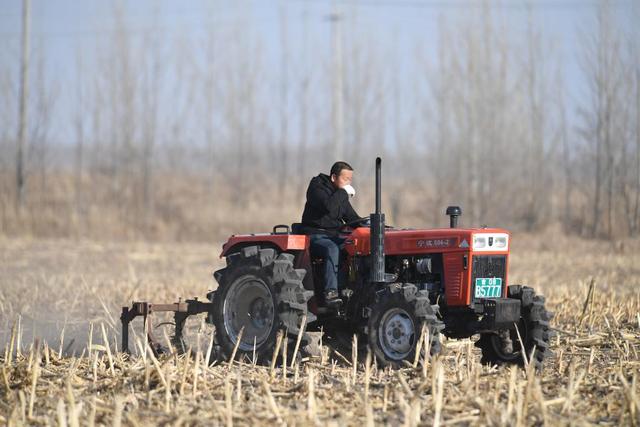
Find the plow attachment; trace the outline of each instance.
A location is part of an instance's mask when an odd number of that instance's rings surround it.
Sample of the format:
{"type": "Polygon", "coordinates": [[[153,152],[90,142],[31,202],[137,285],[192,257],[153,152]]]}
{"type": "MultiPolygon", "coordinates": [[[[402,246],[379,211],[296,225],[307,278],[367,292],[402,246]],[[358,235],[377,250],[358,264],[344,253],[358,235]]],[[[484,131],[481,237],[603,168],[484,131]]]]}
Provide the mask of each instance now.
{"type": "Polygon", "coordinates": [[[129,323],[137,317],[142,315],[143,319],[144,328],[148,342],[155,354],[163,352],[162,346],[154,338],[152,332],[153,327],[151,317],[154,312],[173,312],[174,316],[175,332],[171,339],[172,345],[174,345],[179,353],[185,352],[185,348],[183,338],[183,330],[186,319],[190,316],[205,313],[210,313],[213,309],[213,304],[209,302],[200,302],[198,298],[170,304],[155,304],[148,302],[133,302],[131,307],[123,307],[120,319],[122,327],[122,351],[129,354],[129,323]]]}

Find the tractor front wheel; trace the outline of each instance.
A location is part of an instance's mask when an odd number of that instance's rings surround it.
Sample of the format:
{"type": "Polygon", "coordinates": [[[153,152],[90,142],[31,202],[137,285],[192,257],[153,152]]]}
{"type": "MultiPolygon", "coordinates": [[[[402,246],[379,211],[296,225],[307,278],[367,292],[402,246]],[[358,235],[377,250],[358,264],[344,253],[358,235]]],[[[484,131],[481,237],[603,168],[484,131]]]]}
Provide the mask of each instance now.
{"type": "Polygon", "coordinates": [[[429,348],[431,357],[441,351],[440,332],[445,326],[436,316],[437,306],[431,306],[427,291],[417,291],[416,285],[410,284],[399,285],[394,283],[388,288],[378,293],[368,321],[368,343],[377,360],[383,365],[402,366],[404,360],[411,362],[415,359],[416,349],[424,326],[428,334],[429,340],[421,349],[429,348]]]}
{"type": "Polygon", "coordinates": [[[482,353],[481,363],[492,365],[511,364],[524,365],[523,348],[528,362],[533,364],[536,370],[541,370],[545,358],[552,354],[550,348],[550,340],[554,334],[548,325],[553,314],[546,310],[544,297],[536,294],[532,288],[518,285],[508,286],[508,297],[520,300],[521,304],[521,317],[518,323],[511,328],[497,333],[483,333],[474,345],[480,348],[482,353]]]}

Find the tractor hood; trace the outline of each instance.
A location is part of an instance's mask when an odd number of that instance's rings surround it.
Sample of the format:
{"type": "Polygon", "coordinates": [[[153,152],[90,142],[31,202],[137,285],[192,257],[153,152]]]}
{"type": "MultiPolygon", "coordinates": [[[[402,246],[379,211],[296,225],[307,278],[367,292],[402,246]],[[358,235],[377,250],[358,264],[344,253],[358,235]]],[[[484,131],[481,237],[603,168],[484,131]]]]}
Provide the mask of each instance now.
{"type": "MultiPolygon", "coordinates": [[[[507,253],[509,249],[510,234],[507,230],[495,228],[472,228],[412,229],[396,229],[390,228],[385,231],[385,254],[390,255],[426,253],[461,252],[507,253]]],[[[351,256],[368,255],[370,251],[370,229],[366,227],[356,228],[351,234],[346,235],[347,239],[345,249],[351,256]]]]}
{"type": "MultiPolygon", "coordinates": [[[[510,234],[507,230],[495,228],[467,228],[415,229],[399,229],[389,228],[385,231],[384,246],[386,255],[429,253],[460,252],[505,253],[509,251],[510,234]]],[[[292,234],[257,233],[253,234],[232,235],[224,245],[220,258],[244,246],[255,245],[264,245],[277,248],[282,251],[295,251],[304,250],[308,247],[309,241],[308,236],[292,234]]],[[[349,234],[342,235],[346,238],[345,249],[352,256],[370,255],[370,227],[358,227],[349,234]]]]}

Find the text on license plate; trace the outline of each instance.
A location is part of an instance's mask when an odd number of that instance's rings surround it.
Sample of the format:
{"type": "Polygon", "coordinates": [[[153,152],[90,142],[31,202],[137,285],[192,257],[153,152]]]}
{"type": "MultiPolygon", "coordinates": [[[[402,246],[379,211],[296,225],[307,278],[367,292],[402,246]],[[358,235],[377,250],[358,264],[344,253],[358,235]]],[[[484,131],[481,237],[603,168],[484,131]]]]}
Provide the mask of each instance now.
{"type": "Polygon", "coordinates": [[[497,298],[501,297],[502,283],[502,278],[475,278],[475,298],[497,298]]]}

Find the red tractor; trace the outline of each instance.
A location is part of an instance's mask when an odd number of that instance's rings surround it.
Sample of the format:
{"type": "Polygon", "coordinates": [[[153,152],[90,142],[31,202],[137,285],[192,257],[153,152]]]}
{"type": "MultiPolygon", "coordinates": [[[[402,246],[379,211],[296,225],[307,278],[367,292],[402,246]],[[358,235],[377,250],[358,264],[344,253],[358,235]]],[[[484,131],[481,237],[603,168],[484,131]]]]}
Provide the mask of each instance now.
{"type": "MultiPolygon", "coordinates": [[[[181,344],[183,320],[190,314],[206,312],[215,329],[217,356],[224,359],[235,353],[264,360],[272,357],[278,331],[283,329],[293,342],[305,330],[321,330],[336,342],[350,342],[351,335],[358,334],[360,343],[366,343],[379,362],[384,365],[402,365],[405,360],[413,362],[422,330],[428,338],[431,355],[440,352],[440,337],[465,338],[480,334],[476,346],[481,349],[483,362],[493,364],[511,363],[522,364],[525,356],[538,370],[549,353],[550,340],[553,334],[548,323],[553,315],[545,309],[545,299],[530,287],[507,284],[510,235],[506,230],[494,228],[457,228],[457,219],[461,214],[460,208],[451,205],[446,212],[450,217],[450,229],[397,229],[385,225],[385,217],[381,210],[381,160],[376,160],[376,210],[370,216],[344,226],[342,234],[346,238],[339,275],[340,304],[328,306],[324,303],[322,271],[324,260],[310,256],[308,235],[296,234],[299,224],[275,226],[272,233],[234,235],[224,244],[221,256],[226,258],[226,267],[213,273],[219,287],[207,295],[210,302],[191,301],[163,306],[135,302],[133,308],[123,308],[123,326],[138,315],[146,316],[153,311],[175,311],[176,323],[175,344],[181,344]]],[[[123,330],[123,349],[128,331],[123,330]]]]}

